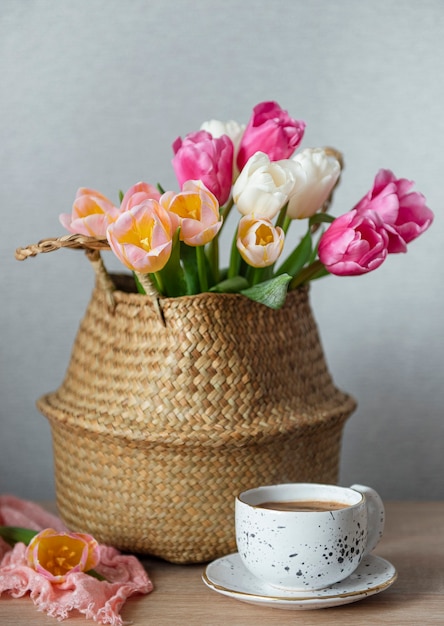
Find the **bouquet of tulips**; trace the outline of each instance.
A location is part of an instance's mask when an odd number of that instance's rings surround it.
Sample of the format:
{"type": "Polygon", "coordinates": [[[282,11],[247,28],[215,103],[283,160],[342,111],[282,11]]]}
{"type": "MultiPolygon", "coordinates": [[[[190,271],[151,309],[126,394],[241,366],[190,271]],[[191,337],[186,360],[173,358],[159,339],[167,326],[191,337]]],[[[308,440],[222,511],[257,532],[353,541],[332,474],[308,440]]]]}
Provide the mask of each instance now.
{"type": "Polygon", "coordinates": [[[372,189],[348,212],[336,218],[327,213],[342,170],[341,154],[330,148],[309,148],[297,151],[304,135],[305,123],[292,117],[275,102],[263,102],[256,106],[247,125],[213,120],[203,124],[200,129],[174,141],[172,163],[181,191],[166,191],[159,185],[140,182],[120,194],[120,206],[116,205],[99,192],[84,188],[78,190],[71,213],[60,215],[61,222],[70,232],[98,238],[106,238],[110,247],[123,264],[133,272],[140,292],[155,292],[170,297],[195,294],[208,291],[239,293],[274,308],[282,307],[288,290],[327,274],[356,275],[372,271],[381,265],[389,253],[405,252],[408,244],[430,226],[434,217],[422,194],[412,191],[413,181],[397,178],[390,170],[382,169],[376,175],[372,189]],[[240,215],[226,269],[219,266],[219,244],[221,232],[234,206],[240,215]],[[295,247],[282,259],[285,239],[292,223],[303,220],[306,224],[295,247]]]}

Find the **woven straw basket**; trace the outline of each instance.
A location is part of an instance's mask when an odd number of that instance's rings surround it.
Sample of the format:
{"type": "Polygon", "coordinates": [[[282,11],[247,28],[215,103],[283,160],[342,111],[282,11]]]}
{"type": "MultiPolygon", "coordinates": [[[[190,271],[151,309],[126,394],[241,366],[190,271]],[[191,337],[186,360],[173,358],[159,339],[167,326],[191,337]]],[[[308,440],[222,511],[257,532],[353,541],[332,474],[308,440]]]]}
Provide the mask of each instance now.
{"type": "Polygon", "coordinates": [[[152,554],[173,562],[187,563],[207,561],[236,550],[234,531],[234,496],[241,490],[261,484],[298,481],[337,482],[343,425],[355,407],[354,400],[335,388],[326,365],[306,288],[289,293],[284,307],[276,311],[236,294],[204,294],[179,298],[161,298],[157,306],[151,297],[130,292],[129,277],[106,277],[99,271],[91,300],[76,337],[67,373],[60,388],[38,400],[39,409],[50,421],[53,440],[57,502],[60,514],[68,527],[93,534],[99,541],[127,551],[152,554]]]}

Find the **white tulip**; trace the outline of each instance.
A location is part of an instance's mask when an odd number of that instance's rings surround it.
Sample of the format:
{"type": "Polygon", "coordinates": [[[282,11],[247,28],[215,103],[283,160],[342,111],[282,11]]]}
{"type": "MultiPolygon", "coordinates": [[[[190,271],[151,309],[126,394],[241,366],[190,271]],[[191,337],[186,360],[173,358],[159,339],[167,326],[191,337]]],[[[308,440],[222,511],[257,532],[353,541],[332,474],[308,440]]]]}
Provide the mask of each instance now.
{"type": "Polygon", "coordinates": [[[296,172],[300,166],[290,159],[272,162],[264,152],[256,152],[247,162],[240,174],[233,187],[233,199],[240,213],[244,215],[273,219],[286,203],[295,183],[296,177],[296,172]]]}
{"type": "Polygon", "coordinates": [[[290,160],[299,165],[296,171],[296,177],[293,189],[290,193],[287,214],[291,219],[298,219],[309,218],[317,212],[328,198],[340,175],[341,167],[337,158],[322,148],[308,148],[294,155],[290,160]]]}

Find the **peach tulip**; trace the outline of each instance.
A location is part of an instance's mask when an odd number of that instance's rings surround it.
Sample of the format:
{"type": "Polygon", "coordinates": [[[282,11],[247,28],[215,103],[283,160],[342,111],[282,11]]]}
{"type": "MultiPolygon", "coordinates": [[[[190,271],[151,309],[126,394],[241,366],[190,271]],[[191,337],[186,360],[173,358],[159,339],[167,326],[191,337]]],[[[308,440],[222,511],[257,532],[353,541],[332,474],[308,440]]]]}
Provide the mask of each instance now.
{"type": "Polygon", "coordinates": [[[131,270],[141,273],[154,273],[160,271],[168,262],[172,248],[172,238],[177,224],[156,199],[145,199],[142,203],[121,213],[118,219],[108,227],[107,238],[112,250],[123,264],[131,270]]]}
{"type": "Polygon", "coordinates": [[[26,550],[27,564],[53,583],[61,583],[65,581],[68,574],[82,571],[86,572],[96,567],[100,560],[100,549],[98,543],[91,535],[84,533],[64,532],[60,533],[52,529],[48,528],[35,535],[31,540],[26,550]]]}
{"type": "Polygon", "coordinates": [[[284,231],[279,227],[274,227],[271,221],[265,218],[256,218],[249,216],[244,216],[239,223],[237,238],[237,247],[244,261],[255,268],[263,268],[271,265],[277,260],[281,253],[284,245],[284,231]]]}
{"type": "Polygon", "coordinates": [[[61,214],[59,217],[60,221],[65,228],[72,233],[101,238],[105,238],[108,225],[116,219],[120,213],[118,208],[114,206],[112,202],[101,193],[91,189],[85,188],[79,188],[74,201],[71,214],[61,214]]]}
{"type": "Polygon", "coordinates": [[[222,224],[217,198],[209,191],[201,181],[190,180],[185,182],[180,193],[166,192],[161,198],[159,203],[180,221],[180,240],[192,247],[204,245],[212,240],[217,234],[222,224]]]}
{"type": "Polygon", "coordinates": [[[161,194],[154,186],[144,182],[139,182],[131,187],[125,194],[122,200],[120,210],[122,212],[130,209],[148,199],[152,199],[159,200],[161,194]]]}

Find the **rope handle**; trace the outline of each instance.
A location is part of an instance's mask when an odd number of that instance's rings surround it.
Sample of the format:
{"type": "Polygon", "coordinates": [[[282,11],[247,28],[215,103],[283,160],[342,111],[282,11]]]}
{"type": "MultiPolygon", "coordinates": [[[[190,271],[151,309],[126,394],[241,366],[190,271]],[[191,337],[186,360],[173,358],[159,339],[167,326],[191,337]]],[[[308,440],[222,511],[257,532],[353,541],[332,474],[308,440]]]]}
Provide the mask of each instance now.
{"type": "Polygon", "coordinates": [[[29,257],[33,257],[41,253],[46,253],[65,248],[91,250],[101,250],[110,249],[108,241],[104,239],[77,234],[71,234],[55,238],[50,238],[39,241],[38,243],[29,245],[25,247],[17,248],[15,252],[15,259],[22,261],[29,257]]]}
{"type": "MultiPolygon", "coordinates": [[[[77,249],[83,249],[95,272],[97,285],[105,292],[106,301],[111,311],[114,311],[116,304],[113,292],[117,289],[103,262],[100,251],[111,249],[107,239],[98,238],[79,234],[71,234],[55,238],[49,238],[42,240],[35,244],[31,244],[25,247],[17,248],[15,252],[15,258],[20,261],[26,260],[27,258],[37,256],[38,254],[51,252],[62,248],[77,249]]],[[[160,296],[156,289],[147,276],[143,276],[138,274],[138,278],[144,288],[145,292],[151,299],[162,324],[166,324],[165,323],[159,300],[160,296]]]]}

